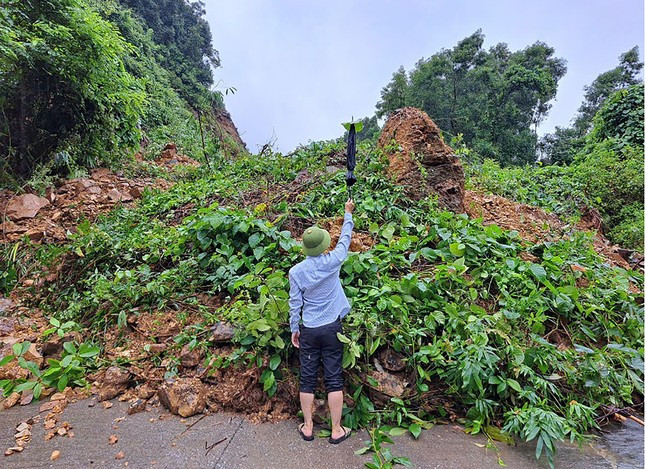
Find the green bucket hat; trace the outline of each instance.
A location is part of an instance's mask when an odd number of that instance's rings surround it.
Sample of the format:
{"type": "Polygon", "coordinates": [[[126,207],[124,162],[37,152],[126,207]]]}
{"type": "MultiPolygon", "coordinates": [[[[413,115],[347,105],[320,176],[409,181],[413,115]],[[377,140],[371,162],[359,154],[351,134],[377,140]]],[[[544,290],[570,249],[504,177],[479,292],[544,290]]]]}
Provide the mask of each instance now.
{"type": "Polygon", "coordinates": [[[322,229],[316,226],[313,226],[305,230],[302,237],[302,248],[305,255],[310,256],[317,256],[324,252],[329,247],[331,243],[330,235],[327,230],[322,229]]]}

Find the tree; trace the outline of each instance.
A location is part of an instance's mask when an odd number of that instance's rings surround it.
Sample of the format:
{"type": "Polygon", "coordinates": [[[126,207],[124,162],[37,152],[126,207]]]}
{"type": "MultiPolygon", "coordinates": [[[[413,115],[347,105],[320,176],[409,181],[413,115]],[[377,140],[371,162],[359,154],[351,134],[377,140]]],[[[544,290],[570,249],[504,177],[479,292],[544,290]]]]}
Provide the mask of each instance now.
{"type": "MultiPolygon", "coordinates": [[[[589,85],[585,87],[585,95],[572,126],[568,128],[557,128],[554,133],[544,135],[538,146],[540,151],[545,159],[553,163],[570,164],[574,155],[583,149],[585,142],[585,137],[591,129],[594,122],[594,118],[608,98],[618,90],[623,90],[631,86],[642,82],[639,76],[644,64],[639,61],[638,47],[636,46],[619,56],[619,65],[613,69],[601,74],[589,85]]],[[[629,95],[635,97],[633,92],[629,95]]]]}
{"type": "Polygon", "coordinates": [[[590,130],[593,118],[607,98],[616,91],[641,82],[639,75],[643,68],[643,64],[639,59],[639,51],[638,46],[634,46],[633,48],[619,56],[619,65],[613,69],[601,74],[589,85],[585,87],[585,93],[583,102],[578,110],[578,114],[574,122],[574,127],[580,136],[584,135],[590,130]]]}
{"type": "Polygon", "coordinates": [[[205,11],[203,1],[189,2],[182,0],[120,0],[120,2],[133,10],[145,23],[152,33],[154,41],[161,46],[158,50],[160,64],[172,73],[172,84],[174,89],[196,109],[208,109],[211,99],[207,90],[213,83],[212,69],[220,65],[219,53],[213,46],[209,24],[204,18],[205,11]]]}
{"type": "Polygon", "coordinates": [[[538,141],[538,152],[544,161],[551,164],[568,164],[572,162],[574,157],[584,145],[584,139],[579,137],[576,130],[571,127],[562,127],[556,126],[554,133],[546,134],[538,141]]]}
{"type": "Polygon", "coordinates": [[[377,105],[377,115],[381,116],[405,105],[422,109],[449,135],[462,134],[465,142],[483,156],[496,159],[504,164],[520,164],[534,161],[537,141],[536,128],[546,117],[557,90],[557,83],[566,71],[564,60],[556,57],[554,49],[540,41],[520,51],[511,52],[506,44],[498,44],[486,51],[483,47],[485,37],[480,29],[448,50],[442,50],[427,59],[421,59],[407,77],[402,66],[393,76],[392,80],[382,91],[381,100],[377,105]]]}
{"type": "Polygon", "coordinates": [[[376,115],[378,118],[389,115],[392,112],[406,105],[406,96],[408,85],[407,75],[403,66],[401,66],[398,71],[393,74],[391,82],[381,91],[381,100],[376,106],[376,115]]]}
{"type": "Polygon", "coordinates": [[[105,20],[84,0],[64,0],[30,1],[5,0],[0,17],[0,103],[2,119],[0,127],[0,153],[5,157],[9,170],[19,177],[28,177],[36,165],[57,153],[60,159],[76,158],[91,167],[108,157],[109,153],[118,148],[125,150],[138,144],[140,136],[138,123],[145,97],[143,83],[125,70],[124,59],[133,50],[111,23],[105,20]]]}

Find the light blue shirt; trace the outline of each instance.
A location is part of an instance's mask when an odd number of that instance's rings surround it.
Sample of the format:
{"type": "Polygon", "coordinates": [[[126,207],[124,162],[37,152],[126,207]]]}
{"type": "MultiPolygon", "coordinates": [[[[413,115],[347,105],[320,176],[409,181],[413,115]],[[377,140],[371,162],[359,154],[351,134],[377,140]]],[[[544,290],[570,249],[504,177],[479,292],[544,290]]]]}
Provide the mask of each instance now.
{"type": "Polygon", "coordinates": [[[329,253],[307,258],[294,266],[289,270],[290,292],[290,327],[292,332],[298,332],[301,313],[303,322],[306,327],[318,327],[331,323],[339,317],[343,318],[350,310],[350,306],[339,279],[340,268],[347,257],[354,223],[351,213],[346,213],[340,236],[335,248],[329,253]]]}

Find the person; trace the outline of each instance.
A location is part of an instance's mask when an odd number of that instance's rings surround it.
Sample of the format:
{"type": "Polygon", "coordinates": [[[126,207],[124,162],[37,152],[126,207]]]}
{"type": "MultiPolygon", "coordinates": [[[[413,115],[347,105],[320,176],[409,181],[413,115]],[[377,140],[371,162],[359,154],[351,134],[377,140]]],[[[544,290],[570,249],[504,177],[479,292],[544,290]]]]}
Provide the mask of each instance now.
{"type": "Polygon", "coordinates": [[[339,239],[334,249],[327,253],[323,253],[329,248],[331,241],[329,233],[325,230],[315,226],[306,229],[302,237],[302,249],[307,258],[291,268],[289,272],[290,290],[290,323],[293,345],[299,349],[301,371],[300,376],[300,401],[305,423],[300,424],[298,430],[304,440],[309,441],[314,440],[312,416],[319,364],[322,363],[324,378],[332,424],[330,443],[335,444],[342,442],[350,436],[352,430],[341,425],[343,397],[342,361],[343,346],[336,334],[342,332],[341,321],[351,309],[339,279],[340,269],[348,254],[354,224],[352,214],[355,204],[349,198],[345,205],[344,221],[339,239]],[[301,316],[303,325],[299,325],[301,316]]]}

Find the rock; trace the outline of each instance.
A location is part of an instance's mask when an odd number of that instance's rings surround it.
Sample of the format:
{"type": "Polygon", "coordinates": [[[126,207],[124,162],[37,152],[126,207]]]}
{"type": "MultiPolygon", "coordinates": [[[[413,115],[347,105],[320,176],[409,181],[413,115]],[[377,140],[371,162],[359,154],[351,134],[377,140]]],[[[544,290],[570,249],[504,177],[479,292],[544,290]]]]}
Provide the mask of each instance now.
{"type": "Polygon", "coordinates": [[[143,383],[145,384],[140,385],[137,391],[137,396],[141,399],[145,400],[149,399],[155,394],[155,390],[150,387],[148,383],[143,383]]]}
{"type": "Polygon", "coordinates": [[[205,407],[205,391],[203,385],[199,379],[193,378],[178,378],[174,380],[166,380],[157,393],[161,402],[171,413],[179,415],[183,417],[188,417],[204,411],[205,407]]]}
{"type": "Polygon", "coordinates": [[[465,177],[462,165],[452,149],[444,143],[440,130],[425,112],[415,108],[405,107],[395,112],[387,119],[377,145],[387,154],[389,161],[389,173],[396,179],[397,183],[403,185],[408,196],[419,201],[430,193],[437,193],[439,204],[448,209],[460,213],[464,212],[465,177]],[[393,139],[397,145],[393,148],[392,143],[393,139]]]}
{"type": "Polygon", "coordinates": [[[391,348],[386,348],[379,353],[380,360],[384,368],[390,371],[396,372],[401,371],[405,369],[406,364],[402,356],[391,348]]]}
{"type": "Polygon", "coordinates": [[[193,368],[197,366],[201,362],[202,356],[202,351],[198,348],[191,349],[190,344],[185,344],[181,351],[180,358],[180,363],[182,367],[187,368],[193,368]]]}
{"type": "Polygon", "coordinates": [[[143,399],[137,399],[131,404],[130,405],[128,409],[128,414],[130,415],[144,411],[146,407],[146,401],[143,399]]]}
{"type": "Polygon", "coordinates": [[[27,390],[29,391],[24,391],[21,393],[20,404],[22,406],[24,406],[30,404],[34,398],[33,393],[31,390],[27,390]]]}
{"type": "Polygon", "coordinates": [[[408,383],[396,376],[386,372],[376,371],[371,371],[368,375],[378,383],[374,388],[380,392],[390,397],[395,397],[400,398],[404,393],[408,383]]]}
{"type": "Polygon", "coordinates": [[[50,187],[46,189],[45,194],[45,198],[51,203],[53,203],[56,199],[55,189],[52,187],[50,187]]]}
{"type": "Polygon", "coordinates": [[[62,392],[57,392],[50,397],[50,401],[57,401],[66,399],[66,394],[62,392]]]}
{"type": "Polygon", "coordinates": [[[61,454],[59,450],[55,450],[51,453],[50,460],[52,461],[56,460],[60,457],[60,453],[61,454]]]}
{"type": "Polygon", "coordinates": [[[117,202],[122,200],[124,196],[116,189],[110,189],[107,194],[109,198],[112,202],[117,202]]]}
{"type": "Polygon", "coordinates": [[[55,335],[49,340],[43,344],[42,353],[44,357],[47,357],[57,355],[62,352],[63,346],[63,342],[59,337],[55,335]]]}
{"type": "Polygon", "coordinates": [[[20,394],[16,392],[11,393],[8,397],[4,399],[2,406],[5,410],[6,409],[10,408],[16,405],[20,400],[20,394]]]}
{"type": "Polygon", "coordinates": [[[10,219],[14,221],[30,218],[34,218],[40,209],[50,204],[46,198],[37,197],[39,196],[32,194],[24,194],[13,198],[12,197],[6,207],[6,216],[10,219]]]}
{"type": "Polygon", "coordinates": [[[150,353],[154,354],[158,354],[164,352],[167,348],[167,344],[148,344],[148,349],[150,353]]]}
{"type": "Polygon", "coordinates": [[[129,190],[131,197],[135,198],[139,198],[142,196],[143,192],[144,191],[140,188],[136,186],[131,186],[129,190]]]}
{"type": "Polygon", "coordinates": [[[89,179],[83,178],[79,178],[77,179],[73,179],[68,181],[68,183],[74,183],[74,188],[75,186],[77,193],[83,192],[90,187],[95,186],[95,182],[89,179]]]}
{"type": "MultiPolygon", "coordinates": [[[[14,331],[17,322],[15,318],[9,317],[0,317],[0,336],[5,336],[10,334],[14,331]]],[[[2,312],[2,303],[5,299],[0,299],[0,312],[2,312]]]]}
{"type": "Polygon", "coordinates": [[[105,372],[98,395],[98,400],[103,401],[111,399],[124,392],[128,386],[130,378],[130,374],[128,371],[124,370],[117,366],[110,366],[105,372]]]}
{"type": "Polygon", "coordinates": [[[37,228],[32,228],[34,229],[29,229],[25,234],[30,240],[34,241],[38,241],[42,239],[45,235],[45,232],[37,228]]]}
{"type": "Polygon", "coordinates": [[[37,364],[39,368],[40,368],[44,360],[42,355],[38,351],[35,344],[32,343],[29,348],[24,354],[23,356],[25,360],[33,362],[37,364]]]}
{"type": "Polygon", "coordinates": [[[16,428],[16,432],[20,433],[26,430],[28,430],[30,429],[30,425],[29,424],[25,422],[21,422],[16,428]]]}
{"type": "Polygon", "coordinates": [[[211,327],[212,334],[211,335],[210,340],[214,342],[228,342],[234,337],[235,333],[235,328],[231,324],[223,322],[218,322],[215,326],[211,327]]]}

